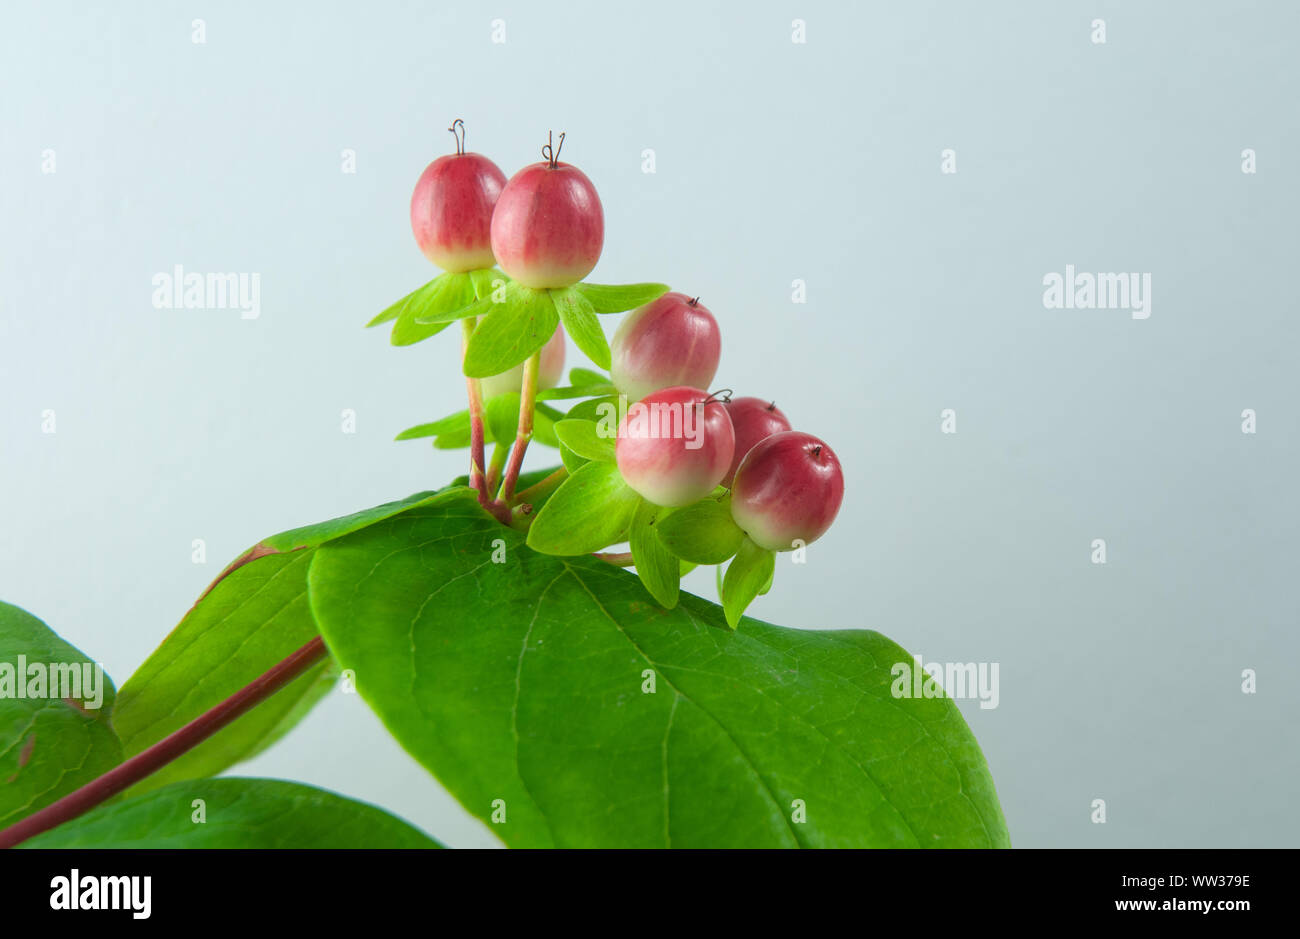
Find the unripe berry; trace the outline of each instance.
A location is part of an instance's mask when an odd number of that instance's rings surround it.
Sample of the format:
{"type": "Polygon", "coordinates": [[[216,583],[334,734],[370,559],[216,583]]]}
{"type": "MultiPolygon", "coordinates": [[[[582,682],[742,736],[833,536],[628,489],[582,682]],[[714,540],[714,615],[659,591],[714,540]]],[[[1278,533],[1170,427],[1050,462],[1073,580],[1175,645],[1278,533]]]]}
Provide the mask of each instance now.
{"type": "Polygon", "coordinates": [[[429,164],[418,180],[411,200],[410,215],[413,232],[421,250],[430,261],[449,272],[461,272],[492,267],[495,262],[490,241],[490,227],[495,205],[506,183],[505,176],[492,161],[477,153],[456,153],[441,157],[429,164]]]}
{"type": "Polygon", "coordinates": [[[603,210],[595,189],[589,179],[573,165],[552,161],[545,161],[524,167],[509,180],[499,198],[491,221],[491,245],[501,269],[520,284],[534,288],[566,287],[582,280],[595,266],[603,248],[604,223],[603,210]]]}
{"type": "Polygon", "coordinates": [[[755,445],[741,462],[733,480],[731,509],[733,519],[755,544],[773,551],[793,550],[795,540],[809,545],[829,529],[843,500],[844,484],[841,466],[833,451],[822,441],[806,433],[786,431],[769,436],[755,445]]]}
{"type": "Polygon", "coordinates": [[[734,432],[724,406],[703,390],[680,386],[662,389],[631,405],[619,425],[616,446],[617,466],[624,480],[638,493],[653,504],[668,507],[687,505],[705,497],[718,485],[728,468],[734,451],[734,432]]]}
{"type": "Polygon", "coordinates": [[[791,424],[783,413],[772,403],[756,397],[739,397],[726,402],[728,414],[732,421],[736,439],[735,451],[731,466],[722,484],[730,488],[737,468],[754,445],[773,434],[792,430],[791,424]]]}
{"type": "Polygon", "coordinates": [[[635,401],[655,391],[670,386],[709,387],[717,371],[721,349],[720,331],[712,313],[695,299],[679,292],[670,292],[628,314],[619,325],[611,344],[612,365],[611,378],[617,388],[635,401]]]}
{"type": "MultiPolygon", "coordinates": [[[[540,351],[537,386],[539,390],[555,387],[562,376],[565,358],[565,335],[562,327],[557,327],[555,333],[540,351]]],[[[524,362],[510,370],[481,380],[481,391],[484,401],[506,392],[521,392],[524,362]]]]}

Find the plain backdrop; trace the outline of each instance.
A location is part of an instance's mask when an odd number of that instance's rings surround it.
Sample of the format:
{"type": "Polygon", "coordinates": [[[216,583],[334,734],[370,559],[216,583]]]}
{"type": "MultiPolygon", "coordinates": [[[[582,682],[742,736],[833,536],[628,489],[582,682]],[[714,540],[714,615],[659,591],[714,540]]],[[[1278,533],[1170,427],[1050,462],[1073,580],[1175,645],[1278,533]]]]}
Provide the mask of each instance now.
{"type": "MultiPolygon", "coordinates": [[[[0,597],[31,610],[124,682],[226,562],[265,535],[436,487],[463,471],[464,455],[391,440],[397,430],[462,408],[455,333],[398,350],[367,319],[436,273],[415,248],[407,218],[410,190],[426,163],[451,149],[448,123],[464,118],[470,146],[511,173],[539,157],[548,130],[567,132],[563,156],[589,174],[603,198],[608,234],[594,282],[663,280],[702,299],[720,320],[725,348],[716,385],[774,399],[798,426],[828,439],[847,469],[847,497],[837,524],[800,566],[781,560],[775,588],[750,613],[795,627],[876,628],[930,661],[999,663],[999,707],[959,702],[987,756],[1016,846],[1260,846],[1298,843],[1296,522],[1300,522],[1297,353],[1297,6],[1281,3],[601,3],[7,3],[0,38],[0,597]],[[1151,314],[1043,307],[1043,276],[1076,270],[1152,274],[1151,314]],[[258,273],[262,311],[155,309],[151,278],[180,264],[188,271],[258,273]],[[207,564],[192,563],[194,539],[206,543],[207,564]],[[1256,434],[1242,433],[1243,410],[1256,412],[1256,434]],[[943,410],[955,412],[956,433],[941,432],[943,410]]],[[[358,696],[334,693],[280,745],[235,772],[298,779],[381,804],[457,847],[497,842],[392,741],[358,696]]],[[[696,572],[688,585],[712,597],[712,572],[696,572]]]]}

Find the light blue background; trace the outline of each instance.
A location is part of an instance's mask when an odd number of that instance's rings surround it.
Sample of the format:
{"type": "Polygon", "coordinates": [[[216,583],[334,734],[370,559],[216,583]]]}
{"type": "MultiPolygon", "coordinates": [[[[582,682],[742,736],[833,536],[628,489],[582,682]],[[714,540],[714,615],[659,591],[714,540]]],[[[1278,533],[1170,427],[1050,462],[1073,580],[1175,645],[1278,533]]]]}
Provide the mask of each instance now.
{"type": "MultiPolygon", "coordinates": [[[[1297,810],[1297,415],[1297,7],[1284,3],[571,3],[209,3],[6,4],[0,47],[0,597],[30,609],[125,680],[225,563],[263,535],[438,486],[462,470],[462,456],[389,441],[397,430],[461,408],[454,336],[399,350],[362,323],[434,273],[414,246],[407,220],[409,193],[424,164],[450,148],[449,120],[466,120],[469,145],[511,172],[536,159],[548,129],[568,132],[563,156],[588,172],[604,199],[608,240],[593,281],[665,280],[704,299],[721,321],[725,348],[717,384],[775,399],[799,426],[827,438],[847,468],[847,498],[837,526],[750,611],[789,625],[876,628],[932,661],[1000,662],[1000,707],[960,704],[984,748],[1017,846],[1263,846],[1300,842],[1297,810]],[[1042,308],[1042,276],[1069,264],[1086,271],[1152,272],[1153,314],[1042,308]],[[262,313],[153,309],[151,277],[173,268],[261,273],[262,313]],[[1090,563],[1092,539],[1107,539],[1108,564],[1090,563]],[[1258,670],[1258,695],[1240,692],[1244,668],[1258,670]],[[1258,411],[1258,434],[1240,432],[1242,409],[1258,411]],[[958,173],[940,174],[942,149],[956,149],[958,173]],[[958,433],[939,433],[943,408],[957,411],[958,433]],[[208,564],[191,564],[192,539],[206,539],[208,564]],[[1257,151],[1258,174],[1241,173],[1242,149],[1257,151]],[[807,44],[791,43],[793,18],[807,20],[807,44]],[[790,303],[793,279],[807,281],[808,303],[790,303]],[[344,148],[357,151],[356,175],[339,171],[344,148]],[[1106,19],[1107,43],[1090,42],[1093,18],[1106,19]],[[206,20],[206,45],[190,42],[193,18],[206,20]],[[1095,798],[1107,800],[1107,824],[1090,823],[1095,798]],[[642,149],[656,150],[657,173],[642,173],[642,149]],[[57,173],[41,173],[43,150],[57,151],[57,173]],[[340,413],[356,411],[357,433],[341,433],[340,413]],[[491,43],[492,19],[505,20],[507,42],[491,43]],[[44,410],[57,412],[57,434],[41,433],[44,410]]],[[[334,694],[280,746],[237,771],[301,779],[389,807],[456,846],[495,843],[388,738],[358,697],[334,694]]]]}

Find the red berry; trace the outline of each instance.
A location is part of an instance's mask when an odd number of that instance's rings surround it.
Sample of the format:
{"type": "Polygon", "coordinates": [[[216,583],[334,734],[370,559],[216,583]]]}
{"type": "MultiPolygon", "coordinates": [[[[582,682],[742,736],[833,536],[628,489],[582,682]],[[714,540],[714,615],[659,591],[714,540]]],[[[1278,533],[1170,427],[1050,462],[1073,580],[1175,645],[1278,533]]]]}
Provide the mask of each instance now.
{"type": "Polygon", "coordinates": [[[772,403],[756,397],[741,397],[730,400],[726,406],[735,431],[736,443],[732,464],[722,484],[730,488],[738,467],[753,446],[770,435],[792,430],[791,424],[784,414],[772,403]]]}
{"type": "Polygon", "coordinates": [[[720,333],[716,320],[707,308],[685,294],[670,292],[628,314],[617,328],[611,345],[612,359],[611,378],[616,387],[635,401],[655,391],[669,386],[709,387],[717,370],[721,349],[720,333]]]}
{"type": "Polygon", "coordinates": [[[418,180],[411,200],[410,217],[415,238],[421,250],[430,261],[449,272],[461,272],[492,267],[495,262],[490,241],[490,227],[495,205],[506,183],[504,174],[492,161],[477,153],[457,153],[441,157],[429,164],[418,180]]]}
{"type": "MultiPolygon", "coordinates": [[[[541,349],[538,373],[538,390],[556,387],[563,373],[566,347],[564,329],[558,326],[552,337],[541,349]]],[[[481,380],[482,397],[486,400],[506,392],[520,392],[525,363],[521,363],[510,370],[481,380]]]]}
{"type": "Polygon", "coordinates": [[[617,465],[624,480],[637,492],[653,504],[667,507],[687,505],[707,496],[719,483],[730,465],[735,439],[730,419],[721,403],[711,399],[707,392],[694,388],[679,386],[662,389],[631,405],[619,424],[616,446],[617,465]]]}
{"type": "Polygon", "coordinates": [[[570,164],[544,162],[528,165],[513,176],[502,191],[491,220],[491,247],[503,271],[522,285],[534,288],[565,287],[582,280],[595,267],[603,246],[604,224],[603,210],[594,186],[582,172],[570,164]]]}
{"type": "Polygon", "coordinates": [[[839,510],[843,498],[844,484],[841,466],[833,451],[822,441],[806,433],[787,430],[765,438],[749,451],[736,471],[732,489],[732,518],[756,545],[776,552],[794,549],[796,539],[810,545],[829,528],[839,510]]]}

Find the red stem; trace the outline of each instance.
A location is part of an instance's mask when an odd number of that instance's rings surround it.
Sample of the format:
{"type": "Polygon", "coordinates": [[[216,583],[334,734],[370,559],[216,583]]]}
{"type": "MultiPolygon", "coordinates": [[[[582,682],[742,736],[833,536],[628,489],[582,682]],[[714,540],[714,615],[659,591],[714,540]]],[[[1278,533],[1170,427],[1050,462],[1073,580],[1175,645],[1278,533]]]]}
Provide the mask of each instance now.
{"type": "MultiPolygon", "coordinates": [[[[485,440],[480,382],[477,378],[466,377],[468,404],[471,426],[471,456],[470,485],[478,494],[480,503],[487,507],[490,497],[484,473],[485,467],[485,440]]],[[[473,317],[462,320],[463,328],[462,361],[471,335],[476,325],[473,317]]]]}
{"type": "Polygon", "coordinates": [[[540,351],[529,357],[525,363],[521,385],[521,398],[517,436],[498,497],[498,502],[507,505],[511,502],[526,450],[533,433],[534,409],[537,390],[540,351]]]}
{"type": "Polygon", "coordinates": [[[0,832],[0,848],[8,848],[81,815],[130,787],[196,746],[298,677],[328,654],[322,638],[317,636],[252,683],[151,747],[55,802],[0,832]]]}

